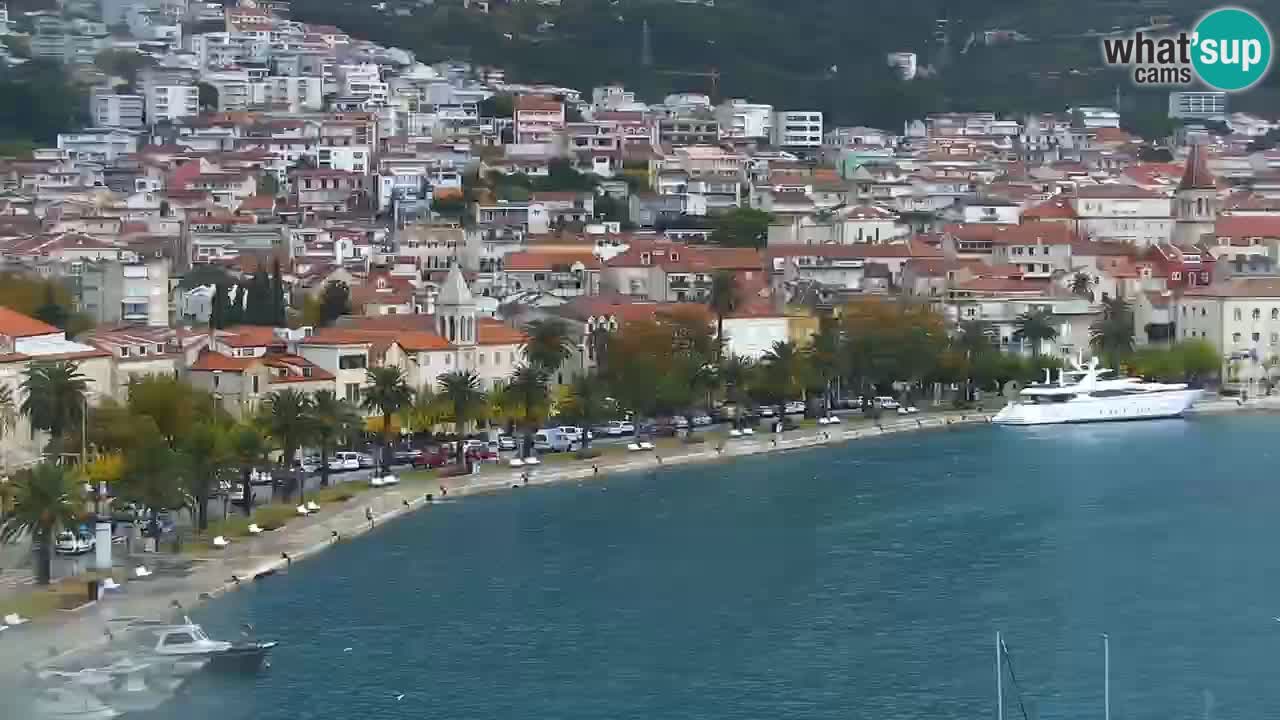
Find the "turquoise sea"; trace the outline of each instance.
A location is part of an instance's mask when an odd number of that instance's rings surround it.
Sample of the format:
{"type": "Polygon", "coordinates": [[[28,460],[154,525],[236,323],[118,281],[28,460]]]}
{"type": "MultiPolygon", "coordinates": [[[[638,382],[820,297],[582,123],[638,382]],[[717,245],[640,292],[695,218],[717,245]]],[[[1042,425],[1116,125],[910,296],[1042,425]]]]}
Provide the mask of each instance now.
{"type": "Polygon", "coordinates": [[[242,621],[283,642],[261,678],[196,687],[159,716],[187,720],[555,719],[560,720],[994,718],[993,633],[1005,632],[1017,685],[1006,676],[1007,718],[1102,718],[1102,632],[1111,634],[1113,717],[1136,719],[1237,718],[1280,717],[1280,621],[1280,417],[1234,416],[1177,421],[1022,429],[987,427],[892,436],[833,448],[609,478],[595,483],[534,487],[441,504],[383,527],[196,611],[212,631],[233,635],[242,621]]]}

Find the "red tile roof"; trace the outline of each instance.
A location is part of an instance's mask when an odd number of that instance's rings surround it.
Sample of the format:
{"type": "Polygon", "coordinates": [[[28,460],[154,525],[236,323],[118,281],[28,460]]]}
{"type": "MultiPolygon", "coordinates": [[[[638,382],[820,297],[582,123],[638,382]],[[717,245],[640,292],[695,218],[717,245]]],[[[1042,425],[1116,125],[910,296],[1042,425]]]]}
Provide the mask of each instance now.
{"type": "Polygon", "coordinates": [[[188,369],[195,371],[241,372],[258,359],[256,358],[233,358],[204,348],[200,352],[196,360],[188,369]]]}
{"type": "Polygon", "coordinates": [[[1178,188],[1180,190],[1217,190],[1217,181],[1209,167],[1206,147],[1202,144],[1193,146],[1192,151],[1188,159],[1186,169],[1178,188]]]}
{"type": "Polygon", "coordinates": [[[217,332],[217,339],[231,347],[264,347],[274,345],[284,345],[284,341],[275,335],[274,328],[267,326],[242,325],[229,327],[217,332]]]}
{"type": "Polygon", "coordinates": [[[0,305],[0,335],[12,337],[27,337],[58,333],[62,332],[58,328],[0,305]]]}
{"type": "Polygon", "coordinates": [[[568,267],[580,262],[588,270],[599,270],[602,266],[600,259],[589,249],[576,252],[542,252],[532,251],[518,252],[507,255],[503,262],[503,270],[510,272],[535,271],[549,271],[556,267],[568,267]]]}
{"type": "Polygon", "coordinates": [[[1107,185],[1090,185],[1077,188],[1076,197],[1087,199],[1122,199],[1126,198],[1139,199],[1160,199],[1166,197],[1153,191],[1131,185],[1111,184],[1107,185]]]}
{"type": "Polygon", "coordinates": [[[1050,220],[1061,219],[1072,220],[1077,218],[1077,214],[1071,204],[1060,197],[1056,197],[1027,209],[1022,216],[1023,220],[1050,220]]]}
{"type": "Polygon", "coordinates": [[[1280,238],[1280,216],[1254,215],[1223,215],[1216,220],[1213,236],[1218,237],[1245,238],[1280,238]]]}

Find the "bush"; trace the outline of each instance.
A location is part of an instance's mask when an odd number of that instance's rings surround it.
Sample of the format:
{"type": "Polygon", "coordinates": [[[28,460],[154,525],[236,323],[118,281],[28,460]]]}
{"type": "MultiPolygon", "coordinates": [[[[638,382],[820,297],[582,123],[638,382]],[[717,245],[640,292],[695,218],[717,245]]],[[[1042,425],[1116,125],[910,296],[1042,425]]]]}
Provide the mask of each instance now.
{"type": "Polygon", "coordinates": [[[682,442],[686,445],[698,445],[706,442],[705,436],[690,434],[683,438],[682,442]]]}
{"type": "Polygon", "coordinates": [[[264,530],[274,530],[283,527],[297,515],[296,506],[273,504],[259,507],[252,515],[252,522],[257,524],[264,530]]]}
{"type": "Polygon", "coordinates": [[[578,460],[585,460],[597,458],[602,455],[602,451],[596,448],[589,448],[585,449],[582,449],[575,452],[573,457],[578,460]]]}
{"type": "Polygon", "coordinates": [[[243,537],[249,535],[248,530],[250,519],[242,515],[229,515],[228,519],[210,522],[208,528],[204,534],[208,539],[221,535],[225,537],[243,537]]]}
{"type": "Polygon", "coordinates": [[[357,496],[357,491],[345,485],[339,485],[321,489],[314,496],[315,501],[319,503],[342,503],[352,499],[357,496]]]}

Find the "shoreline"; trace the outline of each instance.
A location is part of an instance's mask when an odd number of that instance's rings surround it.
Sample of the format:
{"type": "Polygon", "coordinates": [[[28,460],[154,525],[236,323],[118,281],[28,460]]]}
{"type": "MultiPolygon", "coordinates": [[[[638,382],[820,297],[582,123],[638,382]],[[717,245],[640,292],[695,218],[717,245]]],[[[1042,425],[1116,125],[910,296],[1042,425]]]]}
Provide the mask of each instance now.
{"type": "MultiPolygon", "coordinates": [[[[38,656],[40,666],[47,666],[96,649],[107,642],[102,630],[115,619],[168,616],[176,600],[186,611],[248,585],[286,574],[292,563],[317,556],[337,542],[347,542],[367,534],[379,526],[447,499],[465,497],[512,489],[524,485],[520,476],[526,469],[497,466],[478,475],[408,480],[390,489],[364,489],[352,499],[324,507],[317,516],[296,520],[279,530],[250,539],[235,539],[231,551],[204,550],[199,557],[156,555],[157,561],[184,557],[194,569],[183,577],[127,581],[123,594],[111,594],[85,610],[56,614],[52,623],[43,618],[0,636],[0,648],[6,648],[0,661],[0,672],[15,671],[38,656]],[[374,512],[373,524],[365,518],[366,507],[374,512]],[[427,492],[436,497],[426,502],[427,492]]],[[[947,412],[913,417],[894,417],[892,423],[859,420],[792,431],[775,440],[771,434],[723,440],[722,451],[713,443],[660,447],[656,450],[540,464],[530,474],[528,486],[606,479],[614,475],[846,444],[863,439],[906,433],[989,424],[994,413],[947,412]]],[[[1241,403],[1233,399],[1208,401],[1191,409],[1190,416],[1280,411],[1279,396],[1241,403]]]]}

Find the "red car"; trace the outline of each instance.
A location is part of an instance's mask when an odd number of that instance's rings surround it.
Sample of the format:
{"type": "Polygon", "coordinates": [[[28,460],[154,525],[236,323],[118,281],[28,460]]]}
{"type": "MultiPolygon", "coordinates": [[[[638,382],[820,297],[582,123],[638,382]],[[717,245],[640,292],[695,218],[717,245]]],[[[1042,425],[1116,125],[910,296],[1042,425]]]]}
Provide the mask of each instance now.
{"type": "Polygon", "coordinates": [[[437,468],[446,465],[449,459],[449,455],[443,446],[424,448],[421,455],[413,459],[413,466],[416,468],[437,468]]]}

